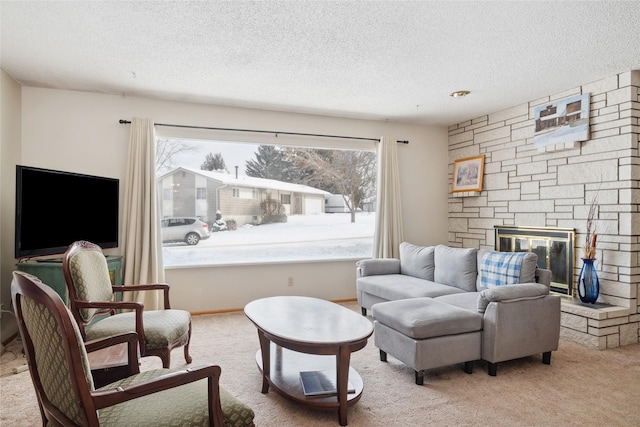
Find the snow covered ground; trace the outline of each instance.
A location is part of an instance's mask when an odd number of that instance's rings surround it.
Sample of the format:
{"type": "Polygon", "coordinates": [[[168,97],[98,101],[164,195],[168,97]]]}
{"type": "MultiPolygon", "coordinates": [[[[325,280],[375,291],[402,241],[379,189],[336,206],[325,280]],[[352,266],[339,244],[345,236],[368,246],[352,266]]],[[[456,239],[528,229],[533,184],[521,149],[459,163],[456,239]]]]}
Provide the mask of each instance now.
{"type": "Polygon", "coordinates": [[[287,223],[268,224],[257,226],[246,225],[236,230],[212,233],[209,239],[200,241],[197,246],[189,246],[183,243],[171,243],[163,245],[164,267],[222,264],[334,259],[339,258],[366,258],[372,256],[375,221],[375,213],[357,213],[355,223],[350,223],[350,213],[336,213],[334,214],[304,215],[289,216],[287,223]]]}

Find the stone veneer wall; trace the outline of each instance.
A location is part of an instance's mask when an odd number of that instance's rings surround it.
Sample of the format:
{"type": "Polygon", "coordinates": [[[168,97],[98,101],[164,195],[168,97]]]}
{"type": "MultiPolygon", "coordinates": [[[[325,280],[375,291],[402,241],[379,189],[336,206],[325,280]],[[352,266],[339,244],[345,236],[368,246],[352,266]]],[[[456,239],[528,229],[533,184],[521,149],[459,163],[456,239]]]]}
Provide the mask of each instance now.
{"type": "MultiPolygon", "coordinates": [[[[452,180],[453,160],[485,154],[485,164],[483,190],[475,193],[449,193],[449,245],[459,247],[494,248],[494,225],[541,226],[572,228],[576,230],[576,255],[580,258],[589,206],[596,193],[599,203],[597,222],[598,244],[596,264],[600,280],[600,295],[597,306],[583,304],[565,296],[562,305],[561,337],[599,349],[606,349],[639,342],[640,326],[640,161],[639,153],[640,133],[640,71],[630,71],[449,127],[449,186],[452,180]],[[552,101],[590,92],[590,140],[568,146],[549,146],[540,151],[533,147],[534,109],[552,101]]],[[[574,283],[583,262],[575,259],[574,283]]]]}

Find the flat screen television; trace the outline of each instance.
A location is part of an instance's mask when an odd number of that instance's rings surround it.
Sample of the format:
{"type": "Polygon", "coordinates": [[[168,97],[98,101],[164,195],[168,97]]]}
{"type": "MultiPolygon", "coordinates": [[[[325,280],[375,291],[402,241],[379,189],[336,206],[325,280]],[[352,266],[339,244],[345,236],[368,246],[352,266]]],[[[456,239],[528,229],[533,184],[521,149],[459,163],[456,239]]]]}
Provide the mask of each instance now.
{"type": "Polygon", "coordinates": [[[114,248],[118,246],[119,228],[119,179],[17,165],[16,170],[15,255],[17,259],[21,259],[46,255],[63,254],[73,241],[86,240],[105,248],[114,248]]]}

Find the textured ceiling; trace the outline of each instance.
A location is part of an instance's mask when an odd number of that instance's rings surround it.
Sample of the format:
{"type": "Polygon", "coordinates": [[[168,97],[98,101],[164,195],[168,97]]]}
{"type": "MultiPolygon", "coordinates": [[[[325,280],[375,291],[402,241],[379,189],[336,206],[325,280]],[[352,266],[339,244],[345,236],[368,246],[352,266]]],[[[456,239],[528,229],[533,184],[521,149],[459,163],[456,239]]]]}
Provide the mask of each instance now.
{"type": "Polygon", "coordinates": [[[336,1],[225,1],[201,2],[183,1],[13,2],[1,1],[1,67],[22,85],[116,94],[338,116],[447,126],[640,67],[640,3],[633,1],[474,2],[336,1]],[[452,99],[448,93],[464,89],[472,92],[464,99],[452,99]]]}

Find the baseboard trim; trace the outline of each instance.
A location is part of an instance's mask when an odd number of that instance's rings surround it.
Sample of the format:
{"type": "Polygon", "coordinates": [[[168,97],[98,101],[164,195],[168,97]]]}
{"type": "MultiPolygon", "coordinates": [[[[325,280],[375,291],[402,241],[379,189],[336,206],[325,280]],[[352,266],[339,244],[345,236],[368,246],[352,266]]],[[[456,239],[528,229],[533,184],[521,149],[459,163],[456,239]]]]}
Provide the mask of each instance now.
{"type": "MultiPolygon", "coordinates": [[[[239,312],[243,312],[244,308],[229,308],[231,309],[210,310],[200,311],[196,311],[190,312],[192,316],[211,314],[221,314],[239,312]]],[[[358,300],[355,298],[345,298],[347,299],[342,299],[330,300],[330,301],[338,304],[343,303],[354,302],[358,300]]]]}

